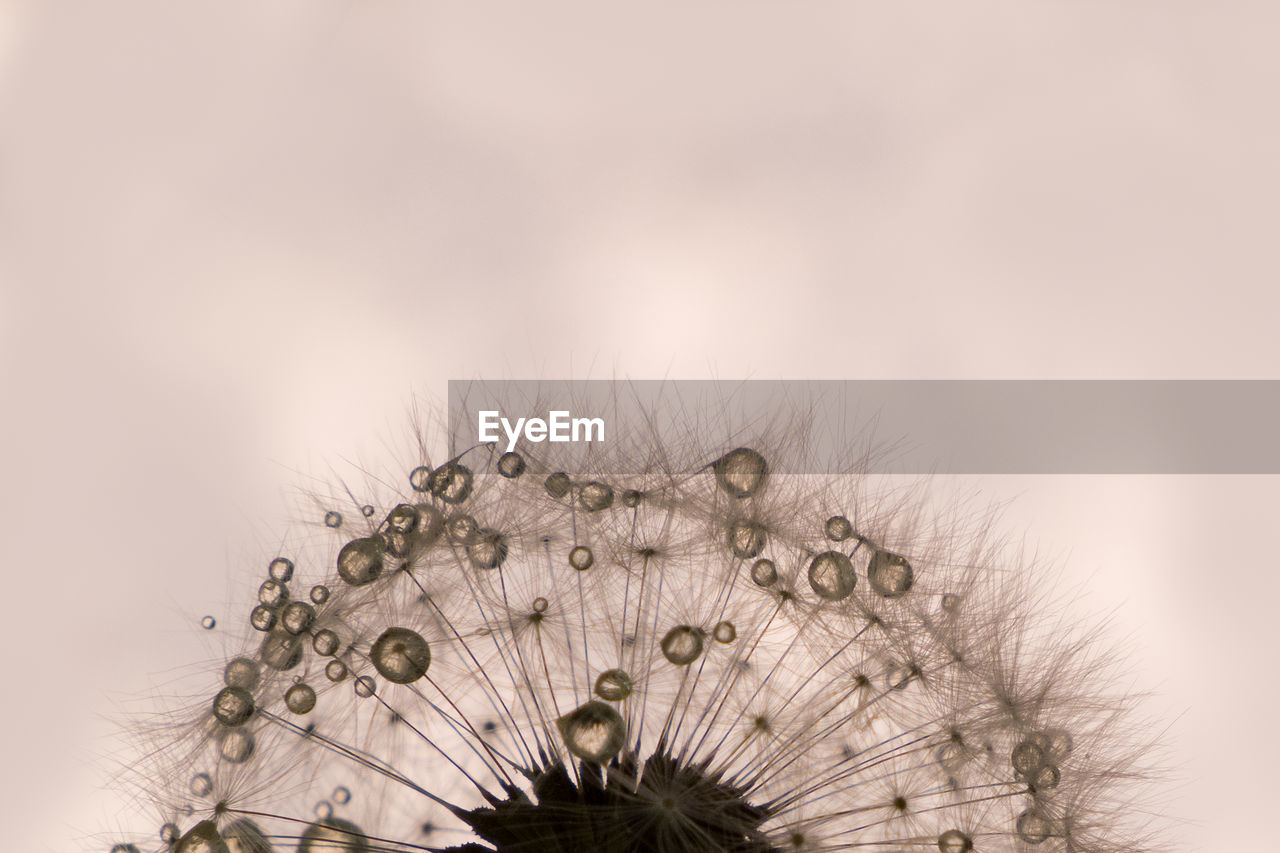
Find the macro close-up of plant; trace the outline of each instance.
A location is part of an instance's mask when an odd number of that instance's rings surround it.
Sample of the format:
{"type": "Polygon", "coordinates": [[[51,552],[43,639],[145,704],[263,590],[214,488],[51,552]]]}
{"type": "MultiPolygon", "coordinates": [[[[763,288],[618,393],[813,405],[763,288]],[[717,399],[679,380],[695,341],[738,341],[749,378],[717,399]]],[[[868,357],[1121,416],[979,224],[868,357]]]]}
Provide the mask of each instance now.
{"type": "Polygon", "coordinates": [[[973,509],[928,510],[918,487],[883,482],[854,466],[837,475],[789,475],[804,436],[764,431],[752,440],[720,446],[692,435],[675,447],[637,433],[583,455],[571,471],[542,445],[478,444],[439,461],[426,458],[427,436],[398,472],[361,472],[309,494],[304,516],[261,561],[253,597],[236,618],[204,618],[203,630],[229,632],[240,652],[207,667],[204,690],[138,730],[143,757],[124,775],[161,818],[149,832],[116,841],[113,853],[244,853],[342,851],[608,851],[778,853],[789,851],[1133,851],[1147,849],[1142,804],[1147,736],[1132,715],[1133,698],[1111,687],[1109,654],[1095,635],[1045,611],[1047,594],[1033,564],[1020,562],[973,509]]]}

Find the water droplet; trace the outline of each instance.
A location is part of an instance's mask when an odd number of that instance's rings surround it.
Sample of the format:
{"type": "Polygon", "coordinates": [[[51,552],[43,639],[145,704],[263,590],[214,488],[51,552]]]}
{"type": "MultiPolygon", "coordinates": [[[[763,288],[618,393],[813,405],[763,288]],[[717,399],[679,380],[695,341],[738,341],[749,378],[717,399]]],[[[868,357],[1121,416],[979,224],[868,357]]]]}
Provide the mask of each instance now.
{"type": "Polygon", "coordinates": [[[212,791],[213,787],[211,777],[206,773],[198,773],[192,776],[189,785],[189,789],[192,795],[199,797],[207,797],[212,791]]]}
{"type": "Polygon", "coordinates": [[[295,567],[293,562],[287,558],[279,557],[274,559],[269,563],[268,570],[268,574],[270,578],[283,583],[287,583],[292,579],[295,567]]]}
{"type": "Polygon", "coordinates": [[[380,537],[351,539],[341,550],[337,559],[337,569],[340,576],[345,582],[353,586],[362,586],[373,582],[382,574],[384,543],[380,537]]]}
{"type": "Polygon", "coordinates": [[[314,621],[315,615],[314,609],[311,605],[301,602],[292,602],[284,608],[280,618],[281,625],[286,631],[292,634],[300,634],[308,630],[314,621]]]}
{"type": "Polygon", "coordinates": [[[293,668],[301,661],[304,651],[299,637],[284,631],[276,629],[266,635],[259,649],[259,656],[265,665],[278,671],[286,671],[293,668]]]}
{"type": "Polygon", "coordinates": [[[323,604],[328,601],[330,595],[330,591],[328,587],[323,585],[316,585],[311,588],[309,596],[312,602],[317,605],[323,604]]]}
{"type": "Polygon", "coordinates": [[[849,538],[853,535],[853,528],[851,522],[844,516],[837,515],[828,519],[825,524],[825,534],[827,538],[833,541],[843,541],[849,538]]]}
{"type": "Polygon", "coordinates": [[[1045,753],[1041,746],[1031,739],[1025,739],[1017,744],[1011,752],[1011,763],[1016,773],[1025,778],[1031,777],[1045,762],[1045,753]]]}
{"type": "Polygon", "coordinates": [[[676,665],[689,665],[701,655],[703,648],[703,633],[699,629],[686,625],[680,625],[669,630],[661,641],[661,648],[664,655],[670,662],[676,665]]]}
{"type": "Polygon", "coordinates": [[[526,468],[526,463],[521,455],[512,451],[503,454],[499,459],[497,465],[497,469],[500,475],[506,478],[511,479],[520,477],[524,472],[526,468]]]}
{"type": "Polygon", "coordinates": [[[332,629],[321,629],[314,634],[312,642],[312,647],[316,654],[326,657],[334,655],[338,650],[340,643],[338,635],[332,629]]]}
{"type": "Polygon", "coordinates": [[[867,568],[868,579],[872,587],[877,593],[886,598],[897,598],[906,594],[913,585],[913,570],[909,562],[902,556],[878,549],[873,556],[867,568]]]}
{"type": "Polygon", "coordinates": [[[585,761],[604,764],[618,754],[625,742],[625,725],[620,715],[612,706],[596,700],[591,700],[557,720],[566,747],[572,754],[585,761]]]}
{"type": "Polygon", "coordinates": [[[541,596],[534,599],[533,606],[533,610],[537,613],[544,613],[548,607],[548,600],[544,597],[541,596]]]}
{"type": "Polygon", "coordinates": [[[714,462],[713,468],[717,482],[722,489],[735,498],[746,498],[755,494],[763,487],[767,474],[767,466],[764,457],[754,450],[747,448],[737,448],[714,462]]]}
{"type": "Polygon", "coordinates": [[[376,680],[369,676],[359,676],[354,683],[354,691],[356,695],[362,698],[367,698],[373,696],[376,691],[376,680]]]}
{"type": "Polygon", "coordinates": [[[740,519],[730,523],[728,530],[728,544],[733,554],[738,558],[749,559],[758,556],[764,549],[767,543],[767,531],[763,526],[755,522],[740,519]]]}
{"type": "Polygon", "coordinates": [[[634,685],[630,675],[622,669],[610,669],[601,673],[595,681],[594,690],[599,697],[611,702],[621,701],[626,698],[632,693],[634,685]]]}
{"type": "Polygon", "coordinates": [[[277,615],[274,609],[264,605],[256,605],[250,613],[250,624],[256,630],[265,632],[274,628],[277,620],[277,615]]]}
{"type": "Polygon", "coordinates": [[[950,829],[938,836],[938,847],[941,853],[968,853],[973,850],[973,843],[969,836],[957,829],[950,829]]]}
{"type": "Polygon", "coordinates": [[[405,684],[418,680],[427,672],[431,659],[430,649],[426,641],[417,633],[407,628],[393,627],[387,629],[372,646],[370,657],[377,671],[389,681],[399,684],[405,684]]]}
{"type": "Polygon", "coordinates": [[[332,511],[327,511],[323,518],[324,525],[330,528],[335,529],[339,528],[343,523],[343,517],[340,512],[332,511]]]}
{"type": "Polygon", "coordinates": [[[347,666],[341,661],[335,659],[326,664],[325,670],[325,674],[328,679],[333,682],[339,682],[343,680],[347,677],[348,671],[347,666]]]}
{"type": "Polygon", "coordinates": [[[229,686],[223,688],[215,697],[212,707],[215,718],[224,725],[231,727],[240,726],[250,718],[254,711],[254,704],[252,694],[247,690],[240,687],[229,686]]]}
{"type": "Polygon", "coordinates": [[[273,579],[269,579],[261,584],[258,593],[258,599],[261,604],[268,607],[278,607],[289,600],[289,593],[287,585],[273,579]]]}
{"type": "Polygon", "coordinates": [[[549,496],[559,500],[567,495],[571,487],[571,482],[569,476],[563,472],[555,472],[548,476],[544,482],[544,487],[549,496]]]}
{"type": "Polygon", "coordinates": [[[494,569],[500,567],[508,553],[508,545],[505,537],[497,531],[489,528],[483,528],[478,533],[475,542],[466,546],[466,550],[471,563],[476,569],[494,569]]]}
{"type": "Polygon", "coordinates": [[[274,849],[259,827],[251,819],[243,818],[230,823],[222,831],[223,837],[227,842],[231,853],[274,853],[274,849]]]}
{"type": "Polygon", "coordinates": [[[1033,810],[1026,810],[1018,817],[1016,823],[1016,830],[1020,839],[1029,844],[1039,844],[1046,840],[1052,832],[1052,828],[1049,822],[1044,816],[1033,810]]]}
{"type": "Polygon", "coordinates": [[[301,837],[297,853],[368,853],[369,846],[360,827],[351,822],[335,818],[329,818],[311,824],[301,837]]]}
{"type": "Polygon", "coordinates": [[[172,845],[179,837],[179,828],[174,823],[166,823],[161,826],[159,836],[161,841],[172,845]]]}
{"type": "Polygon", "coordinates": [[[845,554],[835,551],[826,551],[812,558],[808,571],[808,578],[810,586],[817,595],[825,600],[834,601],[842,600],[852,594],[856,583],[856,575],[851,561],[845,554]]]}
{"type": "Polygon", "coordinates": [[[450,540],[456,543],[465,545],[475,541],[479,535],[480,527],[473,517],[466,514],[458,514],[450,517],[446,523],[446,527],[450,540]]]}
{"type": "Polygon", "coordinates": [[[776,582],[778,576],[774,562],[768,559],[762,559],[756,561],[752,567],[751,572],[751,580],[758,586],[767,587],[776,582]]]}
{"type": "Polygon", "coordinates": [[[363,505],[361,508],[361,512],[364,517],[372,517],[375,512],[375,508],[371,505],[363,505]]]}
{"type": "Polygon", "coordinates": [[[219,739],[219,751],[222,757],[227,761],[234,764],[244,763],[252,757],[255,747],[254,735],[244,728],[226,729],[219,739]]]}
{"type": "Polygon", "coordinates": [[[110,853],[141,853],[135,844],[119,844],[115,845],[111,848],[110,853]]]}
{"type": "Polygon", "coordinates": [[[213,821],[202,821],[186,833],[177,843],[174,853],[230,853],[229,849],[213,821]]]}
{"type": "Polygon", "coordinates": [[[1065,760],[1073,750],[1073,739],[1068,731],[1061,729],[1048,729],[1043,734],[1046,740],[1046,752],[1053,763],[1058,764],[1065,760]]]}
{"type": "Polygon", "coordinates": [[[579,495],[579,500],[582,506],[589,512],[597,512],[611,507],[614,500],[614,490],[606,484],[600,482],[592,481],[582,486],[579,495]]]}
{"type": "Polygon", "coordinates": [[[962,602],[961,596],[953,594],[942,594],[940,605],[943,611],[948,614],[954,614],[959,612],[962,602]]]}
{"type": "Polygon", "coordinates": [[[737,637],[736,627],[729,621],[722,621],[717,623],[713,630],[713,636],[716,641],[722,644],[728,644],[734,642],[737,637]]]}
{"type": "Polygon", "coordinates": [[[322,800],[317,803],[313,810],[314,814],[319,818],[323,820],[332,817],[333,811],[332,804],[326,800],[322,800]]]}
{"type": "Polygon", "coordinates": [[[568,560],[571,567],[579,571],[584,571],[592,567],[594,563],[594,556],[592,550],[586,546],[579,545],[574,547],[570,552],[568,560]]]}
{"type": "Polygon", "coordinates": [[[308,685],[301,683],[290,686],[284,696],[285,703],[288,710],[295,714],[306,714],[313,710],[316,704],[316,692],[308,685]]]}
{"type": "Polygon", "coordinates": [[[429,491],[431,470],[430,467],[420,466],[413,469],[409,475],[409,481],[412,488],[416,491],[421,492],[429,491]]]}
{"type": "Polygon", "coordinates": [[[335,788],[332,794],[332,800],[340,805],[346,805],[351,800],[351,794],[348,788],[344,786],[340,786],[335,788]]]}
{"type": "Polygon", "coordinates": [[[623,492],[621,501],[626,508],[634,508],[638,506],[643,499],[643,493],[637,490],[630,489],[623,492]]]}
{"type": "Polygon", "coordinates": [[[429,492],[445,503],[455,505],[463,502],[471,495],[473,483],[473,475],[470,469],[463,465],[453,462],[449,462],[432,472],[428,482],[429,492]]]}
{"type": "Polygon", "coordinates": [[[201,626],[206,630],[213,630],[216,626],[216,619],[211,615],[206,615],[201,620],[201,626]]]}
{"type": "Polygon", "coordinates": [[[257,662],[249,658],[239,657],[230,660],[224,669],[224,682],[227,686],[243,688],[250,691],[257,685],[261,670],[257,662]]]}

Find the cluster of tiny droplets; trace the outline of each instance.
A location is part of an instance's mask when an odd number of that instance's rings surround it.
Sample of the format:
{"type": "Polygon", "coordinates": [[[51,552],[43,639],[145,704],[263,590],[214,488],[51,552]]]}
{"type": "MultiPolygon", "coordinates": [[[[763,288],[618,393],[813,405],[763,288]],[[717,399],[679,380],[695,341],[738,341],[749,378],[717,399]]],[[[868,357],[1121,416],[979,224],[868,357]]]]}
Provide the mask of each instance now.
{"type": "Polygon", "coordinates": [[[983,565],[987,545],[928,532],[898,504],[863,500],[839,483],[773,475],[763,454],[743,446],[684,472],[579,476],[514,452],[499,455],[484,446],[437,466],[416,466],[380,507],[358,502],[324,510],[301,543],[268,562],[246,621],[253,642],[231,660],[154,775],[166,783],[153,793],[169,815],[153,840],[117,844],[112,852],[240,853],[483,849],[465,813],[510,802],[538,802],[529,780],[557,765],[578,785],[628,786],[670,814],[674,826],[737,826],[715,812],[746,808],[757,847],[669,846],[663,849],[838,850],[1114,850],[1104,798],[1118,773],[1081,744],[1105,753],[1098,703],[1079,696],[1088,656],[1032,641],[1021,588],[983,565]],[[707,784],[676,791],[644,767],[661,753],[707,784]]]}

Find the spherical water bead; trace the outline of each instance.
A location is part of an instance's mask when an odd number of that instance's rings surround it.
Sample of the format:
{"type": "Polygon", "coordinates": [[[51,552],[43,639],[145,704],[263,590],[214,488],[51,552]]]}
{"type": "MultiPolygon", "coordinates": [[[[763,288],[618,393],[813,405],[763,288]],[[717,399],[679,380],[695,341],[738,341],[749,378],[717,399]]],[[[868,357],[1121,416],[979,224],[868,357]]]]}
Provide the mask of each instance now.
{"type": "Polygon", "coordinates": [[[837,542],[846,540],[853,536],[853,528],[849,519],[843,516],[837,515],[830,518],[826,521],[824,529],[826,537],[831,540],[837,542]]]}
{"type": "Polygon", "coordinates": [[[772,560],[766,559],[759,559],[753,565],[751,571],[751,576],[752,582],[761,587],[766,587],[770,586],[776,582],[778,577],[775,564],[772,560]]]}
{"type": "Polygon", "coordinates": [[[732,622],[728,621],[721,621],[715,625],[712,634],[714,639],[721,644],[728,644],[734,642],[737,637],[736,628],[732,622]]]}
{"type": "Polygon", "coordinates": [[[582,506],[590,512],[597,512],[609,508],[614,503],[614,492],[611,487],[603,483],[593,481],[582,486],[579,495],[579,500],[582,506]]]}
{"type": "Polygon", "coordinates": [[[223,688],[215,697],[212,707],[215,718],[224,725],[231,727],[240,726],[252,716],[254,709],[254,701],[251,693],[244,688],[228,686],[223,688]]]}
{"type": "Polygon", "coordinates": [[[941,853],[968,853],[973,850],[973,842],[969,836],[957,829],[950,829],[938,836],[938,847],[941,853]]]}
{"type": "Polygon", "coordinates": [[[284,631],[276,629],[266,635],[259,649],[259,656],[265,665],[277,671],[286,671],[293,668],[301,661],[304,651],[299,637],[284,631]]]}
{"type": "Polygon", "coordinates": [[[369,846],[363,832],[359,826],[348,821],[332,817],[310,824],[300,840],[296,853],[368,853],[369,846]]]}
{"type": "Polygon", "coordinates": [[[703,634],[699,629],[686,625],[681,625],[673,628],[666,633],[661,642],[661,648],[664,655],[671,663],[679,666],[690,664],[700,656],[703,650],[703,634]]]}
{"type": "Polygon", "coordinates": [[[110,853],[140,853],[140,852],[136,845],[130,844],[117,844],[111,848],[110,853]]]}
{"type": "Polygon", "coordinates": [[[375,509],[372,505],[363,505],[361,508],[361,512],[363,516],[367,518],[373,516],[375,509]]]}
{"type": "Polygon", "coordinates": [[[445,525],[450,540],[455,543],[465,545],[469,544],[477,540],[480,532],[480,526],[472,516],[465,514],[457,514],[449,518],[445,525]]]}
{"type": "Polygon", "coordinates": [[[314,689],[308,685],[300,683],[292,685],[285,693],[284,698],[287,709],[295,714],[306,714],[315,708],[317,698],[314,689]]]}
{"type": "Polygon", "coordinates": [[[193,796],[202,797],[208,796],[211,792],[213,787],[211,777],[206,773],[198,773],[191,777],[189,785],[189,790],[193,796]]]}
{"type": "Polygon", "coordinates": [[[909,562],[902,556],[883,550],[877,550],[872,557],[867,569],[868,579],[873,589],[880,595],[886,598],[897,598],[907,594],[913,583],[913,570],[909,562]]]}
{"type": "Polygon", "coordinates": [[[580,545],[574,547],[569,554],[568,560],[571,567],[579,571],[585,571],[591,568],[594,563],[594,556],[592,551],[589,547],[580,545]]]}
{"type": "Polygon", "coordinates": [[[300,634],[308,630],[314,621],[315,615],[314,609],[311,605],[301,602],[292,602],[283,609],[280,619],[281,626],[288,632],[292,634],[300,634]]]}
{"type": "Polygon", "coordinates": [[[348,668],[343,662],[335,659],[326,664],[325,671],[326,677],[332,682],[336,683],[346,679],[348,672],[348,668]]]}
{"type": "Polygon", "coordinates": [[[216,619],[211,615],[206,615],[201,620],[201,626],[206,630],[213,630],[216,626],[216,619]]]}
{"type": "Polygon", "coordinates": [[[258,593],[258,599],[261,604],[267,607],[275,608],[287,602],[289,598],[288,586],[278,581],[270,579],[261,584],[258,593]]]}
{"type": "Polygon", "coordinates": [[[331,803],[326,800],[323,800],[316,803],[313,809],[315,815],[322,820],[328,820],[333,814],[333,808],[331,803]]]}
{"type": "Polygon", "coordinates": [[[258,826],[251,819],[244,818],[231,822],[221,831],[232,853],[274,853],[274,848],[258,826]]]}
{"type": "Polygon", "coordinates": [[[621,669],[610,669],[601,673],[595,681],[594,690],[597,696],[611,702],[621,701],[629,696],[635,687],[630,674],[621,669]]]}
{"type": "Polygon", "coordinates": [[[523,457],[514,451],[510,451],[503,454],[499,459],[497,465],[498,473],[505,478],[510,479],[514,479],[520,477],[524,472],[526,468],[526,463],[523,457]]]}
{"type": "Polygon", "coordinates": [[[337,559],[337,568],[339,576],[347,583],[353,586],[362,586],[373,582],[382,574],[383,568],[384,541],[379,537],[353,539],[342,547],[337,559]]]}
{"type": "Polygon", "coordinates": [[[176,824],[170,823],[166,823],[161,826],[159,836],[161,841],[170,844],[175,843],[179,837],[179,829],[176,824]]]}
{"type": "Polygon", "coordinates": [[[378,672],[389,681],[399,684],[406,684],[418,680],[427,672],[431,659],[430,649],[425,639],[410,629],[399,627],[387,628],[372,646],[370,658],[378,672]]]}
{"type": "Polygon", "coordinates": [[[251,612],[249,620],[252,627],[256,630],[264,632],[269,631],[276,626],[277,618],[277,614],[275,610],[264,605],[256,605],[251,612]]]}
{"type": "Polygon", "coordinates": [[[533,606],[533,610],[537,613],[545,613],[548,607],[548,600],[544,597],[538,597],[534,599],[533,606]]]}
{"type": "Polygon", "coordinates": [[[468,556],[473,566],[479,569],[494,569],[499,567],[507,557],[509,547],[505,537],[497,531],[489,528],[484,528],[479,531],[476,542],[465,546],[468,556]]]}
{"type": "Polygon", "coordinates": [[[271,579],[284,583],[288,583],[292,579],[295,567],[293,562],[287,558],[279,557],[274,559],[269,563],[268,570],[268,574],[271,579]]]}
{"type": "Polygon", "coordinates": [[[343,517],[340,512],[332,511],[327,511],[322,519],[325,526],[334,529],[339,528],[343,523],[343,517]]]}
{"type": "Polygon", "coordinates": [[[738,558],[749,559],[758,556],[764,549],[767,543],[767,531],[763,526],[755,522],[740,519],[729,523],[727,540],[733,554],[738,558]]]}
{"type": "Polygon", "coordinates": [[[328,587],[323,585],[315,585],[310,589],[309,597],[314,604],[319,605],[326,603],[330,596],[330,591],[328,587]]]}
{"type": "Polygon", "coordinates": [[[376,680],[369,676],[360,676],[355,680],[354,687],[354,691],[356,695],[362,698],[367,698],[373,696],[376,691],[376,680]]]}
{"type": "Polygon", "coordinates": [[[640,504],[643,498],[643,493],[637,490],[630,489],[623,492],[621,500],[623,505],[628,508],[635,508],[640,504]]]}
{"type": "Polygon", "coordinates": [[[224,669],[224,683],[230,687],[239,687],[250,691],[257,685],[261,671],[260,667],[256,661],[243,657],[239,657],[230,660],[224,669]]]}
{"type": "Polygon", "coordinates": [[[567,749],[575,756],[585,761],[602,764],[606,763],[620,752],[625,742],[625,725],[620,715],[612,706],[596,700],[591,700],[558,720],[560,731],[567,749]]]}
{"type": "Polygon", "coordinates": [[[1011,763],[1016,773],[1023,777],[1030,777],[1041,767],[1045,764],[1045,754],[1043,748],[1032,739],[1025,739],[1017,744],[1011,752],[1011,763]]]}
{"type": "Polygon", "coordinates": [[[555,472],[548,476],[544,482],[544,487],[548,495],[556,499],[560,499],[564,497],[569,493],[571,486],[571,481],[568,475],[563,472],[555,472]]]}
{"type": "Polygon", "coordinates": [[[321,629],[314,634],[312,641],[312,646],[315,653],[321,656],[326,657],[334,655],[338,650],[340,643],[338,635],[333,631],[329,629],[321,629]]]}
{"type": "Polygon", "coordinates": [[[350,790],[344,786],[340,786],[335,788],[332,794],[332,800],[342,806],[350,802],[351,796],[350,790]]]}
{"type": "Polygon", "coordinates": [[[767,474],[767,466],[764,457],[754,450],[747,448],[737,448],[714,462],[713,469],[718,484],[725,492],[738,499],[749,497],[759,492],[765,482],[767,474]]]}
{"type": "Polygon", "coordinates": [[[243,728],[226,729],[219,738],[219,752],[223,759],[234,764],[246,763],[253,755],[255,748],[255,739],[252,733],[243,728]]]}
{"type": "Polygon", "coordinates": [[[202,821],[186,833],[176,844],[175,853],[231,853],[222,836],[218,831],[213,821],[202,821]]]}
{"type": "Polygon", "coordinates": [[[463,502],[471,495],[473,484],[473,475],[470,469],[458,463],[450,462],[443,465],[431,473],[428,484],[431,494],[448,504],[455,505],[463,502]]]}
{"type": "Polygon", "coordinates": [[[1033,809],[1029,809],[1021,814],[1016,821],[1016,830],[1019,838],[1029,844],[1039,844],[1046,840],[1052,833],[1052,826],[1045,817],[1033,809]]]}
{"type": "Polygon", "coordinates": [[[856,584],[856,575],[851,561],[845,554],[835,551],[827,551],[815,556],[810,563],[808,571],[808,578],[810,586],[817,595],[825,600],[836,601],[846,598],[853,592],[856,584]]]}
{"type": "Polygon", "coordinates": [[[1039,791],[1051,790],[1057,787],[1061,779],[1061,773],[1058,767],[1050,763],[1046,763],[1039,768],[1026,780],[1030,786],[1039,791]]]}
{"type": "Polygon", "coordinates": [[[885,675],[886,686],[894,690],[903,690],[908,686],[912,678],[917,674],[917,670],[909,664],[894,662],[887,667],[885,675]]]}
{"type": "Polygon", "coordinates": [[[941,596],[940,605],[943,611],[948,614],[953,615],[959,612],[962,602],[961,597],[957,595],[948,593],[941,596]]]}
{"type": "Polygon", "coordinates": [[[1069,732],[1061,729],[1049,729],[1043,733],[1046,743],[1046,750],[1050,761],[1056,764],[1060,763],[1070,755],[1073,749],[1073,740],[1069,732]]]}

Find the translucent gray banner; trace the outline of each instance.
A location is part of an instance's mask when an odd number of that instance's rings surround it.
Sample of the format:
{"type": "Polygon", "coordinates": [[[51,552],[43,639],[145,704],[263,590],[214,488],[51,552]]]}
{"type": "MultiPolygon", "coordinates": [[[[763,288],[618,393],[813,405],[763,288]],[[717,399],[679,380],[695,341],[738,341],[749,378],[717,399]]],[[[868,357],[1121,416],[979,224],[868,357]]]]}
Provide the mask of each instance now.
{"type": "Polygon", "coordinates": [[[796,450],[774,456],[777,473],[828,473],[850,470],[855,457],[868,472],[905,474],[1280,474],[1280,380],[979,381],[951,380],[873,381],[762,380],[758,381],[449,381],[449,416],[453,454],[490,442],[501,452],[511,447],[571,466],[589,451],[610,450],[645,435],[680,456],[710,459],[736,446],[764,443],[796,450]]]}

